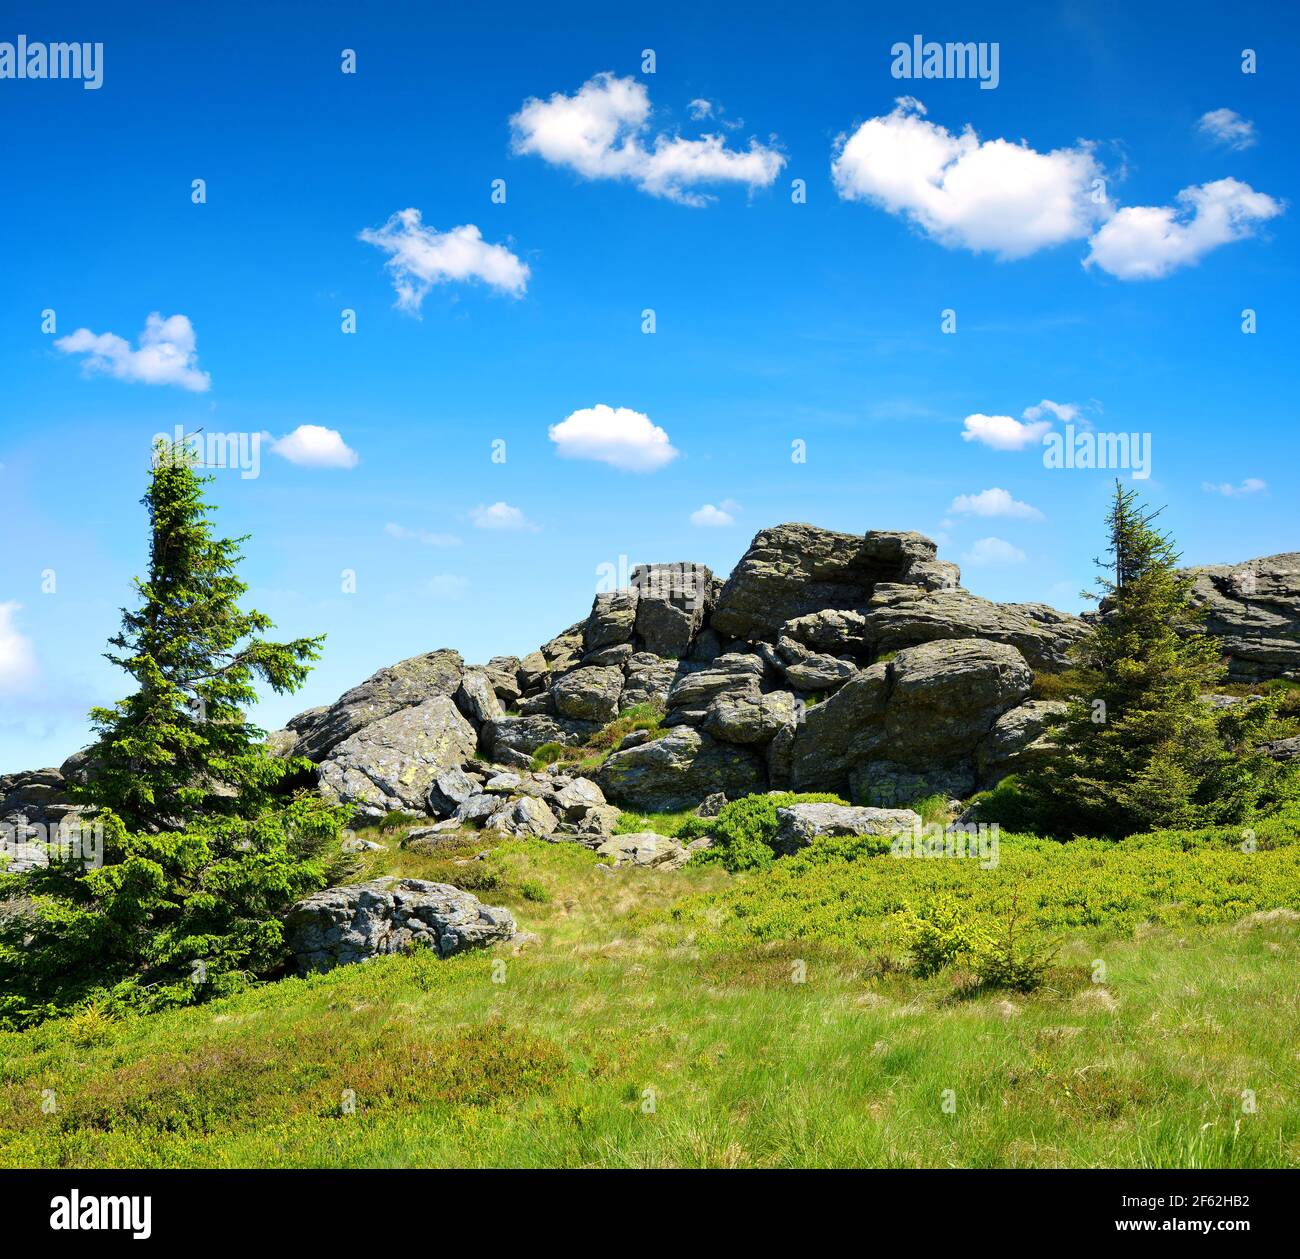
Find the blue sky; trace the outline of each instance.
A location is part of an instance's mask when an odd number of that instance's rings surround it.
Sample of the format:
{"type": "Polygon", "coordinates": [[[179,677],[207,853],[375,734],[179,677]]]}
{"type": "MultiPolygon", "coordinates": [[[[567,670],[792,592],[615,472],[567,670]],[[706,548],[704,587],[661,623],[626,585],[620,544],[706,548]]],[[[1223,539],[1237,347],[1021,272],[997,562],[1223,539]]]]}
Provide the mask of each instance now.
{"type": "Polygon", "coordinates": [[[123,695],[126,680],[99,657],[145,559],[143,494],[151,435],[175,429],[264,435],[258,477],[220,469],[210,490],[223,533],[251,533],[243,575],[284,636],[327,632],[326,653],[303,692],[259,706],[268,728],[405,656],[446,645],[474,660],[529,650],[585,614],[603,565],[692,559],[727,573],[759,527],[794,519],[851,531],[912,527],[935,536],[977,594],[1079,607],[1114,472],[1043,467],[1042,432],[1149,433],[1152,471],[1138,488],[1165,513],[1189,563],[1224,562],[1296,548],[1296,18],[1281,5],[715,6],[508,5],[225,5],[205,15],[145,3],[120,10],[58,3],[9,7],[0,40],[103,42],[103,84],[0,79],[0,117],[8,145],[0,204],[0,476],[6,544],[0,550],[0,772],[57,762],[86,740],[85,709],[123,695]],[[914,38],[998,44],[998,81],[894,78],[891,46],[914,38]],[[155,312],[164,320],[142,355],[138,340],[155,312]]]}

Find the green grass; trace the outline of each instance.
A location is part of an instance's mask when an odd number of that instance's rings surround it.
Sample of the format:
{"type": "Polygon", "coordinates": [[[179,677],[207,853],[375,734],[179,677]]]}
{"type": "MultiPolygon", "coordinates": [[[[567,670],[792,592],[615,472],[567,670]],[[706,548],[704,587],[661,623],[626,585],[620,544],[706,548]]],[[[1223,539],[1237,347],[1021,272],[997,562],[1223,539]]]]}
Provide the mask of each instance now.
{"type": "Polygon", "coordinates": [[[1283,827],[1242,853],[1229,835],[1161,835],[1116,846],[1004,837],[996,869],[958,860],[896,859],[861,841],[835,841],[737,877],[711,863],[678,871],[602,870],[582,846],[466,835],[432,856],[397,849],[363,855],[358,879],[389,871],[460,883],[476,867],[488,901],[509,906],[537,943],[440,961],[424,953],[271,984],[197,1008],[116,1021],[93,1011],[0,1038],[0,1165],[105,1166],[1300,1166],[1300,1106],[1295,1029],[1300,1023],[1300,934],[1295,915],[1251,912],[1300,908],[1300,843],[1283,827]],[[1060,948],[1043,988],[1029,996],[980,989],[959,969],[922,981],[906,973],[896,907],[950,889],[981,915],[1015,895],[1060,948]]]}

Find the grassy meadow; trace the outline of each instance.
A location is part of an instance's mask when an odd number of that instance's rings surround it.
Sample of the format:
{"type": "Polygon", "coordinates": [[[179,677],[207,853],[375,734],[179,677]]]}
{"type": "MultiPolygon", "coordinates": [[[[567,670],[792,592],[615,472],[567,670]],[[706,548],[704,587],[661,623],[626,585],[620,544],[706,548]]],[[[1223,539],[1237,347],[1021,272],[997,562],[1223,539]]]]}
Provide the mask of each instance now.
{"type": "Polygon", "coordinates": [[[446,961],[421,953],[257,987],[195,1008],[113,1019],[94,1009],[0,1037],[0,1164],[7,1166],[474,1166],[621,1167],[956,1166],[1282,1167],[1300,1165],[1300,844],[1295,824],[1280,822],[1243,850],[1235,832],[1164,833],[1112,845],[1004,836],[996,869],[968,860],[898,860],[870,845],[828,840],[764,869],[734,875],[709,862],[672,872],[606,868],[578,846],[467,835],[434,858],[399,849],[400,828],[374,834],[388,849],[365,855],[356,878],[394,872],[452,882],[511,910],[534,941],[446,961]],[[992,927],[1014,914],[1024,937],[1055,949],[1033,992],[987,986],[958,963],[922,980],[909,967],[902,912],[947,891],[992,927]]]}

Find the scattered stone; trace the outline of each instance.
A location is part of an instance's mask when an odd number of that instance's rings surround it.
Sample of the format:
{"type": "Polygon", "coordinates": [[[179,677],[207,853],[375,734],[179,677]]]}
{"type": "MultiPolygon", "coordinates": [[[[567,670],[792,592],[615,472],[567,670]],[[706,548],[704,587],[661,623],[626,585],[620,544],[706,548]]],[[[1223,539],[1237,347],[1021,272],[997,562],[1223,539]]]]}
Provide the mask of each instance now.
{"type": "Polygon", "coordinates": [[[437,774],[430,787],[426,801],[428,812],[436,818],[445,818],[450,816],[460,804],[478,791],[478,785],[460,767],[452,767],[437,774]]]}
{"type": "Polygon", "coordinates": [[[327,971],[337,966],[366,961],[374,957],[428,947],[441,957],[511,939],[515,934],[515,921],[507,910],[481,904],[477,898],[450,885],[413,879],[388,877],[361,884],[332,888],[315,894],[293,905],[286,918],[286,939],[302,974],[327,971]]]}
{"type": "Polygon", "coordinates": [[[696,811],[697,816],[708,818],[716,817],[728,803],[726,795],[722,792],[712,792],[702,801],[696,811]]]}
{"type": "Polygon", "coordinates": [[[632,865],[648,868],[675,870],[686,864],[691,855],[682,844],[674,839],[650,831],[610,836],[596,850],[599,855],[613,857],[615,866],[632,865]]]}
{"type": "Polygon", "coordinates": [[[912,810],[844,806],[831,803],[801,803],[777,809],[778,830],[773,842],[774,851],[787,855],[810,844],[814,839],[823,836],[894,835],[920,828],[922,818],[912,810]]]}

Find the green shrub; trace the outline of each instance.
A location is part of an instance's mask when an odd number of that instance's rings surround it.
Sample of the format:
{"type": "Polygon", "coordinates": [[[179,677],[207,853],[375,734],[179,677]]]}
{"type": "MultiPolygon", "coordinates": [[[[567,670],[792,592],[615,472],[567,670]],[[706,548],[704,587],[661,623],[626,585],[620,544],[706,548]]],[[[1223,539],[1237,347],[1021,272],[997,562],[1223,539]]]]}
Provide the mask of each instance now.
{"type": "Polygon", "coordinates": [[[345,811],[304,794],[247,820],[227,817],[198,819],[183,831],[135,834],[108,810],[97,817],[104,827],[104,865],[86,870],[76,863],[54,861],[49,867],[0,879],[0,893],[31,898],[32,914],[20,919],[0,920],[0,1025],[20,1027],[91,1006],[108,1014],[192,1004],[235,991],[258,976],[276,971],[286,960],[281,916],[293,902],[325,886],[343,858],[338,845],[345,811]]]}
{"type": "Polygon", "coordinates": [[[972,950],[976,975],[983,986],[1009,989],[1027,994],[1039,988],[1059,949],[1060,942],[1037,942],[1028,937],[1020,911],[1018,895],[1013,895],[1011,904],[999,929],[988,931],[977,930],[972,950]]]}
{"type": "Polygon", "coordinates": [[[587,747],[598,750],[613,751],[625,736],[634,731],[644,730],[658,733],[664,714],[662,705],[655,703],[643,703],[630,706],[622,711],[614,721],[608,723],[587,740],[587,747]]]}
{"type": "Polygon", "coordinates": [[[900,914],[905,943],[912,957],[912,971],[920,978],[927,978],[976,952],[982,943],[980,935],[957,900],[949,894],[940,894],[930,899],[919,911],[907,906],[900,914]]]}
{"type": "Polygon", "coordinates": [[[717,862],[731,872],[761,868],[771,865],[774,855],[772,845],[778,829],[777,809],[797,803],[847,803],[834,794],[779,792],[750,795],[728,803],[714,819],[701,819],[708,824],[702,830],[713,837],[714,845],[698,858],[717,862]]]}

